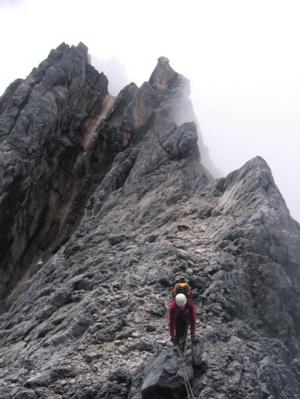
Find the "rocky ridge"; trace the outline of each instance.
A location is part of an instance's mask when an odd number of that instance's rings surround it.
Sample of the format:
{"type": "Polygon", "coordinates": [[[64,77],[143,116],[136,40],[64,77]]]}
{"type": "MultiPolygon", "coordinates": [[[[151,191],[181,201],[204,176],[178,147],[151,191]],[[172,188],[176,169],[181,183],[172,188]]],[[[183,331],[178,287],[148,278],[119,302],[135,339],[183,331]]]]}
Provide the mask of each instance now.
{"type": "Polygon", "coordinates": [[[170,67],[168,60],[162,56],[149,80],[140,87],[130,83],[115,99],[108,94],[106,77],[89,65],[86,46],[69,47],[63,44],[23,81],[15,81],[0,100],[1,162],[1,280],[2,312],[0,316],[0,391],[3,398],[185,398],[183,379],[176,375],[176,357],[169,341],[166,316],[174,274],[183,273],[190,279],[197,308],[197,332],[201,340],[203,361],[191,373],[191,381],[196,398],[297,398],[300,391],[300,268],[300,226],[290,216],[285,203],[274,182],[271,171],[263,159],[258,157],[224,178],[215,180],[200,162],[195,122],[177,124],[178,104],[184,95],[188,103],[188,81],[170,67]],[[157,370],[158,377],[150,373],[157,370]]]}

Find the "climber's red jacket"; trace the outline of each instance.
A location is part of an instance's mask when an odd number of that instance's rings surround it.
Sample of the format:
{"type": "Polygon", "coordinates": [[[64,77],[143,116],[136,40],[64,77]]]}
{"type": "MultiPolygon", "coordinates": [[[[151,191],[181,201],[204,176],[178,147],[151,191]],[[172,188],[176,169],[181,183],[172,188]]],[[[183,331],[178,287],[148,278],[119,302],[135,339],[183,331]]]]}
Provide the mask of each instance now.
{"type": "Polygon", "coordinates": [[[175,299],[170,302],[169,309],[169,326],[170,334],[171,336],[175,336],[177,318],[179,317],[183,319],[187,322],[187,325],[190,325],[191,335],[195,335],[195,328],[196,320],[195,313],[196,313],[195,309],[195,305],[192,299],[188,297],[186,305],[182,308],[177,305],[175,299]]]}

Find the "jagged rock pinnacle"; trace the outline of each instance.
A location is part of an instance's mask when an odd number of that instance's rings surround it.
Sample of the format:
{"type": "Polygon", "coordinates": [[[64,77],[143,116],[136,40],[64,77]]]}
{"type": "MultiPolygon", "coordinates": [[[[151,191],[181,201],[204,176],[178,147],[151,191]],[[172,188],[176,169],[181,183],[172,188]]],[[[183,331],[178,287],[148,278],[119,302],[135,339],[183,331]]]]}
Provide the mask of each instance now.
{"type": "Polygon", "coordinates": [[[170,85],[178,75],[178,73],[174,71],[171,67],[169,63],[169,60],[165,57],[159,57],[158,59],[158,63],[151,76],[149,80],[150,83],[153,88],[157,90],[162,91],[167,89],[170,88],[170,85]]]}
{"type": "Polygon", "coordinates": [[[169,59],[163,56],[162,56],[158,58],[158,63],[164,63],[169,64],[169,59]]]}

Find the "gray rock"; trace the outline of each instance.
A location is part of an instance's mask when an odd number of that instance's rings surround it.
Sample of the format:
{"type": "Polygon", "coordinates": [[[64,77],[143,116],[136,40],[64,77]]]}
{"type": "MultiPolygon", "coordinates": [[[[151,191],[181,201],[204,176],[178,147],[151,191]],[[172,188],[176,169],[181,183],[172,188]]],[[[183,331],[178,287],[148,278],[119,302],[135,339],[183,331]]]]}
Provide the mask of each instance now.
{"type": "Polygon", "coordinates": [[[38,397],[36,393],[32,390],[26,389],[17,393],[14,397],[14,399],[37,399],[38,397]]]}
{"type": "Polygon", "coordinates": [[[192,345],[192,364],[194,368],[199,368],[203,366],[203,358],[202,360],[203,354],[203,344],[200,339],[200,342],[196,344],[192,345]]]}
{"type": "Polygon", "coordinates": [[[112,235],[114,236],[110,236],[109,235],[108,240],[111,245],[114,245],[118,244],[127,239],[128,238],[124,235],[112,235]]]}
{"type": "Polygon", "coordinates": [[[266,163],[258,156],[226,177],[215,181],[202,164],[197,144],[198,134],[190,106],[188,81],[172,69],[167,59],[161,58],[150,80],[140,87],[130,83],[115,100],[107,93],[107,79],[90,66],[85,45],[70,47],[63,44],[24,80],[15,81],[0,100],[0,286],[2,302],[0,308],[0,387],[1,397],[10,399],[23,392],[41,397],[88,398],[180,398],[186,396],[183,375],[178,370],[178,360],[170,348],[167,314],[170,290],[176,275],[184,275],[191,282],[197,314],[197,332],[202,344],[193,351],[188,337],[185,356],[195,398],[255,398],[296,399],[300,390],[299,376],[300,270],[300,227],[291,217],[266,163]]]}
{"type": "Polygon", "coordinates": [[[178,356],[173,350],[163,352],[154,358],[148,366],[145,372],[145,376],[143,384],[141,388],[142,396],[145,399],[156,397],[160,397],[179,398],[180,396],[185,394],[185,386],[182,374],[182,367],[188,367],[185,363],[183,366],[178,356]]]}
{"type": "Polygon", "coordinates": [[[46,372],[39,373],[33,376],[26,381],[25,380],[24,386],[30,388],[30,387],[47,386],[51,383],[51,372],[49,371],[44,371],[46,372]]]}

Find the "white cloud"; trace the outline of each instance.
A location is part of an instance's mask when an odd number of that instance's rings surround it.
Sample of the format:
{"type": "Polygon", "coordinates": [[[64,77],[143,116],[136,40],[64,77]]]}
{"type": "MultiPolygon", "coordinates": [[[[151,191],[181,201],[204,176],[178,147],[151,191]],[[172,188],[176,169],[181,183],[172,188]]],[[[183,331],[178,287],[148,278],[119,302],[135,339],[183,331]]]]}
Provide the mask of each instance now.
{"type": "MultiPolygon", "coordinates": [[[[25,77],[33,67],[46,58],[50,50],[64,41],[70,44],[76,44],[81,41],[87,45],[91,54],[106,63],[115,56],[125,65],[128,82],[134,80],[138,85],[149,78],[159,56],[164,55],[169,58],[173,67],[191,80],[192,97],[201,127],[203,138],[217,167],[225,174],[237,168],[253,156],[260,155],[266,159],[272,169],[276,181],[294,217],[300,220],[300,209],[297,199],[300,188],[300,180],[297,175],[300,165],[300,119],[299,115],[300,81],[299,75],[300,61],[298,39],[300,35],[300,25],[298,21],[298,1],[288,0],[209,0],[162,0],[116,0],[112,2],[101,0],[24,0],[16,7],[1,7],[0,28],[2,61],[0,67],[0,92],[16,77],[25,77]]],[[[121,87],[126,79],[125,73],[119,83],[121,87]]]]}
{"type": "Polygon", "coordinates": [[[0,0],[0,7],[3,6],[17,6],[21,4],[24,0],[0,0]]]}

